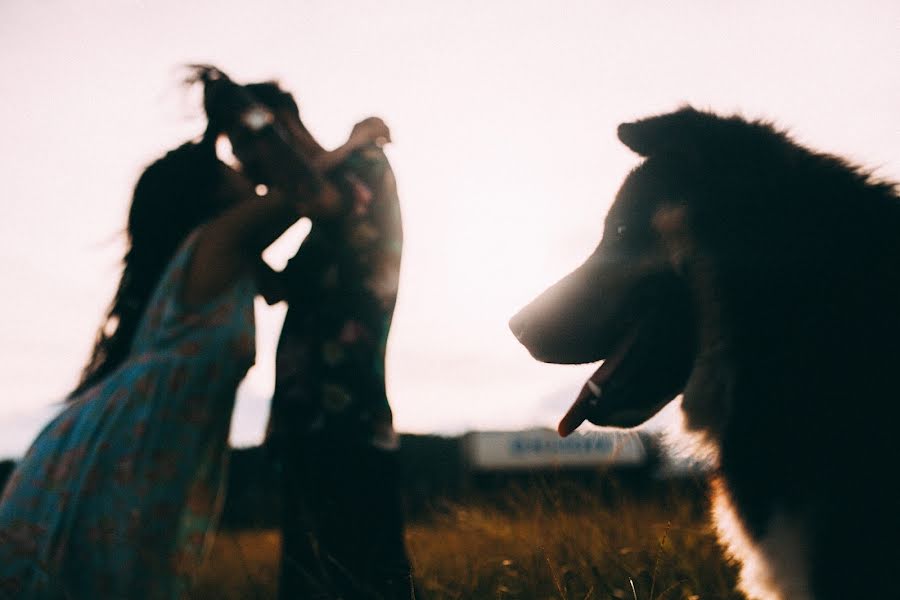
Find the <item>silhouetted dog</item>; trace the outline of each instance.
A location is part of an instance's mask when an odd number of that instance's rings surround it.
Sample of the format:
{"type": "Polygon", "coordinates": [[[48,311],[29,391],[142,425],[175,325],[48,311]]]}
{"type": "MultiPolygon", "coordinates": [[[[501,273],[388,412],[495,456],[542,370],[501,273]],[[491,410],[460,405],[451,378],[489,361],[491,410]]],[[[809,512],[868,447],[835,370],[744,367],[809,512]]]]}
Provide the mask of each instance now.
{"type": "Polygon", "coordinates": [[[685,109],[619,126],[618,138],[645,159],[626,179],[608,214],[601,243],[587,261],[511,319],[511,330],[539,361],[580,364],[605,359],[559,426],[564,436],[586,419],[601,425],[632,426],[643,422],[681,392],[685,424],[718,459],[713,484],[714,516],[722,543],[742,562],[740,587],[753,598],[841,600],[896,594],[896,566],[900,561],[900,494],[896,491],[898,404],[900,397],[900,202],[895,185],[878,180],[842,159],[805,149],[769,125],[685,109]]]}

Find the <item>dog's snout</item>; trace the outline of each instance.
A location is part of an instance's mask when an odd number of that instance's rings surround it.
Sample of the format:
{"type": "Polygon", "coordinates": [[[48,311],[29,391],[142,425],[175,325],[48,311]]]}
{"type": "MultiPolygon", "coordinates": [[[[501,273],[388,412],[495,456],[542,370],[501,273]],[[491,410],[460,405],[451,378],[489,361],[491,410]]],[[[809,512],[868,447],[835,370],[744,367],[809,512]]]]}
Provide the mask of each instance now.
{"type": "Polygon", "coordinates": [[[524,342],[524,339],[527,327],[527,318],[520,311],[510,319],[508,323],[509,329],[520,342],[524,342]]]}

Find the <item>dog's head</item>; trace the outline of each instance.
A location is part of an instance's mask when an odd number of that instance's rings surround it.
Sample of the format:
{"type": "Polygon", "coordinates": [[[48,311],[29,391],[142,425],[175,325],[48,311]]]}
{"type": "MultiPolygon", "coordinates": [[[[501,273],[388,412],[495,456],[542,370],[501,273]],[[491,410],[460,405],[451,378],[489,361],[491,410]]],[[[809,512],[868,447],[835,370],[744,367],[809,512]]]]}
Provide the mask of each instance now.
{"type": "MultiPolygon", "coordinates": [[[[727,189],[736,169],[754,169],[753,159],[734,162],[732,144],[742,144],[742,153],[767,150],[755,147],[773,133],[759,137],[757,130],[768,126],[722,117],[686,108],[673,113],[618,126],[618,138],[646,160],[627,176],[607,216],[601,241],[591,256],[578,268],[542,294],[511,319],[510,329],[535,358],[544,362],[579,364],[604,360],[559,426],[560,434],[567,435],[585,420],[601,425],[633,427],[645,421],[682,391],[693,367],[698,347],[696,266],[697,226],[705,219],[726,219],[737,211],[723,211],[712,208],[723,195],[729,195],[731,203],[738,203],[753,190],[727,189]],[[748,140],[757,145],[748,149],[748,140]]],[[[753,210],[747,209],[733,222],[709,230],[731,232],[734,236],[749,235],[747,219],[752,223],[753,210]]],[[[729,244],[741,243],[725,238],[720,251],[727,255],[729,244]]]]}

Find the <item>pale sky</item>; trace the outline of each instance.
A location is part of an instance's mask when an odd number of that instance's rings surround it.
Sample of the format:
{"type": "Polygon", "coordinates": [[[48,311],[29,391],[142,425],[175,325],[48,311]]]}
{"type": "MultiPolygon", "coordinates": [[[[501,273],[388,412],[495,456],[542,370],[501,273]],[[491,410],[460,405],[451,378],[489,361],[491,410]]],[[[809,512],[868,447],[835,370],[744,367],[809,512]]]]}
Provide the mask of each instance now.
{"type": "MultiPolygon", "coordinates": [[[[628,1],[420,0],[252,2],[181,0],[3,0],[0,4],[0,171],[3,181],[0,257],[4,286],[0,304],[0,456],[21,454],[76,380],[118,278],[125,218],[134,180],[146,164],[203,129],[196,97],[179,86],[179,64],[212,62],[240,81],[276,78],[297,95],[305,123],[328,147],[342,142],[355,122],[374,113],[389,122],[395,142],[388,151],[399,182],[406,234],[400,297],[389,345],[389,391],[399,431],[444,433],[554,425],[592,368],[545,365],[533,361],[506,329],[507,318],[536,294],[577,265],[597,244],[604,215],[619,184],[638,159],[615,139],[616,124],[690,103],[697,107],[772,119],[809,145],[849,157],[890,178],[900,179],[900,3],[894,1],[628,1]]],[[[240,391],[231,440],[238,445],[258,443],[266,419],[273,378],[273,355],[283,310],[258,307],[258,362],[240,391]]],[[[267,255],[276,265],[292,253],[302,230],[267,255]]]]}

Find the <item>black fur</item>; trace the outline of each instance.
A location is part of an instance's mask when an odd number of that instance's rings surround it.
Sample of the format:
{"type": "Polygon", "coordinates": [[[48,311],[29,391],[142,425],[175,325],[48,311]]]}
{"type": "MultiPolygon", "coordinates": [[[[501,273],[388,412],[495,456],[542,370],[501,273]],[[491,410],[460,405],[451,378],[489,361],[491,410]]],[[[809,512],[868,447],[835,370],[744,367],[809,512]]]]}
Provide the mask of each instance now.
{"type": "Polygon", "coordinates": [[[718,478],[752,540],[763,540],[775,514],[787,515],[802,525],[811,598],[842,599],[894,594],[896,576],[891,571],[900,558],[900,499],[893,481],[900,455],[896,445],[900,392],[900,207],[896,187],[837,157],[805,149],[768,124],[687,109],[619,126],[618,138],[646,160],[627,177],[607,217],[604,235],[596,252],[584,265],[533,302],[511,321],[512,330],[537,358],[550,362],[588,362],[608,357],[624,330],[636,323],[638,338],[586,417],[599,424],[636,424],[682,391],[686,423],[719,451],[718,478]],[[666,322],[690,323],[691,336],[659,321],[662,312],[666,322]],[[620,418],[633,403],[641,417],[620,418]]]}

